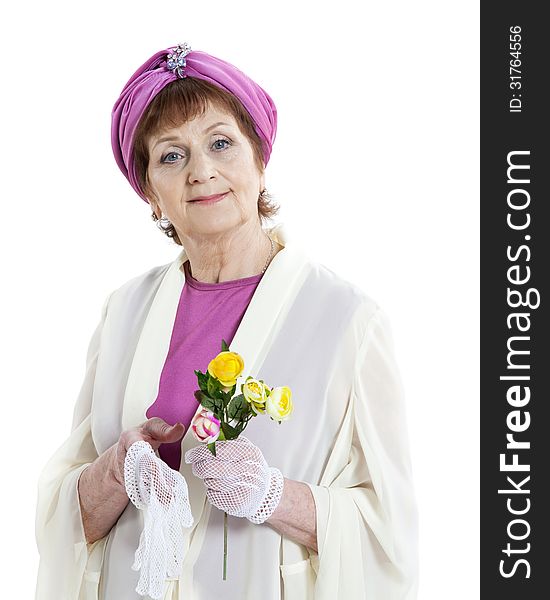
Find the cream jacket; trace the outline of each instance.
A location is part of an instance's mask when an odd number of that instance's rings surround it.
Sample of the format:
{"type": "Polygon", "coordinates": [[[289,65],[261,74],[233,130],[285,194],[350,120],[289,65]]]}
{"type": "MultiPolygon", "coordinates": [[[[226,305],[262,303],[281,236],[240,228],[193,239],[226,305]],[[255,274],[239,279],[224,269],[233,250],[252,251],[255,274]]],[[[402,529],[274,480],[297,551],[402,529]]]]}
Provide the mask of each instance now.
{"type": "MultiPolygon", "coordinates": [[[[192,475],[189,465],[182,464],[180,471],[188,483],[194,525],[185,536],[186,553],[181,576],[166,580],[164,600],[252,599],[283,600],[414,600],[417,592],[417,515],[409,455],[403,391],[393,352],[390,326],[384,313],[364,292],[311,259],[280,224],[266,232],[285,246],[273,259],[259,283],[230,347],[244,357],[245,373],[261,378],[271,385],[287,385],[292,389],[295,408],[292,418],[280,426],[267,418],[252,419],[245,435],[261,449],[269,465],[279,468],[285,477],[309,483],[316,503],[318,554],[282,536],[267,524],[255,525],[244,519],[229,517],[228,578],[222,581],[223,514],[207,502],[203,482],[192,475]]],[[[136,586],[139,574],[131,569],[143,524],[142,513],[130,503],[108,535],[91,545],[86,545],[76,486],[82,470],[118,440],[121,431],[144,423],[146,410],[155,399],[185,276],[181,268],[187,257],[184,249],[172,263],[156,267],[122,285],[107,298],[89,346],[85,378],[75,405],[72,432],[46,465],[39,480],[36,535],[40,558],[35,600],[137,600],[136,586]]],[[[188,431],[182,441],[182,455],[197,443],[188,431]]]]}

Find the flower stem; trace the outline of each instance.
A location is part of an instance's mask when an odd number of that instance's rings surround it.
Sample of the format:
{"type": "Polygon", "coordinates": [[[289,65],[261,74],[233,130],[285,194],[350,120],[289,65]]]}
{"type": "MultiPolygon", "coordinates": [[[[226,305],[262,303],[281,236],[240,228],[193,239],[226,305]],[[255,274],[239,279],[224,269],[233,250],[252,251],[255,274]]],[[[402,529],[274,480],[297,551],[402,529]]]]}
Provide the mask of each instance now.
{"type": "Polygon", "coordinates": [[[226,580],[227,564],[227,530],[228,530],[227,526],[228,516],[226,512],[224,514],[224,550],[223,573],[223,578],[224,582],[226,580]]]}

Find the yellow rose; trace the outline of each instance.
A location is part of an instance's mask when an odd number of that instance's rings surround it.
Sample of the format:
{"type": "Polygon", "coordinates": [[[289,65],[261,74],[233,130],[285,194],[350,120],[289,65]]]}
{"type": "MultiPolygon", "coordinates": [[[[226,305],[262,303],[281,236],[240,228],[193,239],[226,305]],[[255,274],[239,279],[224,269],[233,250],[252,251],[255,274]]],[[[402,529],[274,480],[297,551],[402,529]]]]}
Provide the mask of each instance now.
{"type": "Polygon", "coordinates": [[[227,351],[221,351],[215,358],[211,360],[208,366],[208,371],[210,375],[216,378],[221,382],[222,386],[229,388],[235,385],[237,379],[244,369],[244,362],[241,356],[235,352],[227,351]]]}
{"type": "Polygon", "coordinates": [[[265,405],[268,389],[262,381],[249,377],[242,386],[242,392],[245,398],[249,403],[253,411],[257,414],[265,414],[265,405]]]}
{"type": "Polygon", "coordinates": [[[276,387],[268,394],[265,405],[267,414],[275,420],[282,421],[289,419],[293,410],[293,405],[290,388],[286,386],[276,387]]]}

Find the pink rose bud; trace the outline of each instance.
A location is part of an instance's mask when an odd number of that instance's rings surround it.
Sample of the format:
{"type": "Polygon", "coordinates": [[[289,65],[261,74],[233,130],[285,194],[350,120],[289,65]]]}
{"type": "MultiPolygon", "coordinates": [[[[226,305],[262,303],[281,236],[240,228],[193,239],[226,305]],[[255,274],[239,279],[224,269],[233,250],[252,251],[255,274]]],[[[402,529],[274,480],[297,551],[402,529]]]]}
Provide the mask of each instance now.
{"type": "Polygon", "coordinates": [[[202,409],[200,413],[197,414],[193,420],[191,427],[194,435],[197,440],[208,444],[214,442],[218,439],[220,432],[220,422],[210,410],[202,409]]]}

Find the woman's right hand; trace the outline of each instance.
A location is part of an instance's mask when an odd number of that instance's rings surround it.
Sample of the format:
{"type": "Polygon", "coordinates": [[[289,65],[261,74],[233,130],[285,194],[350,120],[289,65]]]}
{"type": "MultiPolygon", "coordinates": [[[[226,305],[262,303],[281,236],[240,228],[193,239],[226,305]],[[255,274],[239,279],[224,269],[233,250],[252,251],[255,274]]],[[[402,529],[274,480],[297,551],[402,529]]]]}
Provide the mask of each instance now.
{"type": "Polygon", "coordinates": [[[127,450],[137,441],[143,440],[149,443],[155,451],[161,444],[176,442],[182,438],[186,428],[181,423],[171,426],[162,419],[155,417],[134,428],[122,432],[117,443],[114,444],[83,470],[78,480],[78,492],[83,524],[86,540],[90,544],[104,537],[109,532],[124,510],[129,501],[124,482],[124,464],[127,450]]]}
{"type": "Polygon", "coordinates": [[[139,426],[122,432],[119,438],[116,448],[116,458],[113,467],[113,477],[124,487],[124,465],[127,451],[136,441],[144,441],[149,443],[152,447],[154,451],[158,450],[159,446],[166,443],[173,443],[182,439],[185,432],[185,426],[179,422],[172,426],[162,419],[158,417],[154,417],[144,422],[139,426]]]}

